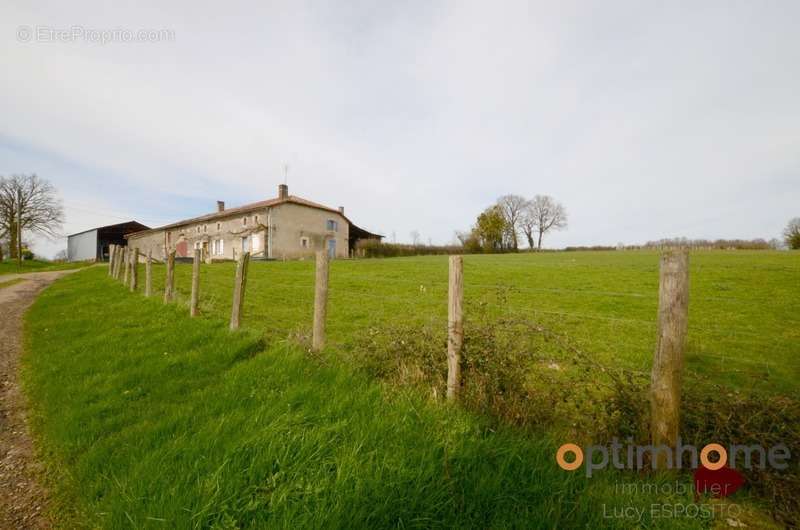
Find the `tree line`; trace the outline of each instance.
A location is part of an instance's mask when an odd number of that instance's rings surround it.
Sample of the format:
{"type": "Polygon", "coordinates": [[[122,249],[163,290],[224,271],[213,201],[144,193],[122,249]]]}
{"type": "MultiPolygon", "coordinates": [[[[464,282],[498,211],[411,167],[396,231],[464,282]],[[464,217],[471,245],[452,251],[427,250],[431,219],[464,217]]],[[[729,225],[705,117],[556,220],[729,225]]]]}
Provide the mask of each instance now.
{"type": "Polygon", "coordinates": [[[524,237],[529,249],[541,250],[544,236],[554,230],[567,228],[568,218],[566,208],[549,195],[536,195],[531,200],[519,195],[509,194],[502,196],[492,205],[479,214],[473,227],[467,232],[457,232],[456,236],[467,252],[506,252],[519,250],[521,237],[524,237]]]}

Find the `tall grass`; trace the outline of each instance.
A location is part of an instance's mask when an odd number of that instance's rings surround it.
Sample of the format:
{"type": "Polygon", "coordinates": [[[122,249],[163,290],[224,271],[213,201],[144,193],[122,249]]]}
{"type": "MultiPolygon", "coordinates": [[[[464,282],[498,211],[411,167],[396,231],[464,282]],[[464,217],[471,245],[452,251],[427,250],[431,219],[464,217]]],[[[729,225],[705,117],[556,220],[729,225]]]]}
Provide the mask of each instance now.
{"type": "MultiPolygon", "coordinates": [[[[420,527],[427,528],[477,527],[576,528],[649,526],[698,528],[708,524],[707,519],[654,519],[647,510],[651,502],[692,502],[688,496],[615,492],[615,481],[640,482],[640,477],[607,472],[589,479],[557,468],[552,455],[562,440],[552,440],[545,434],[492,427],[481,417],[456,408],[434,404],[411,391],[386,394],[378,384],[330,357],[325,364],[311,360],[289,341],[265,341],[254,329],[230,334],[222,318],[189,319],[185,308],[127,293],[97,268],[64,278],[43,293],[27,317],[23,379],[32,407],[32,421],[51,480],[59,525],[113,528],[251,528],[274,527],[352,528],[420,527]],[[643,509],[642,521],[604,516],[620,505],[643,509]]],[[[654,477],[649,480],[665,484],[670,477],[654,477]]]]}

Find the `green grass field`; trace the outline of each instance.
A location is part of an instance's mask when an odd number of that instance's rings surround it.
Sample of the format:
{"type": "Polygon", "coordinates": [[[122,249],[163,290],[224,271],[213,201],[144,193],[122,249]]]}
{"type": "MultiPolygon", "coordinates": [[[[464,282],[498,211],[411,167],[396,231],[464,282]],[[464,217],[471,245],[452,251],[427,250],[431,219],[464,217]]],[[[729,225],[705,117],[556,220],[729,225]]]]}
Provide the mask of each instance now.
{"type": "MultiPolygon", "coordinates": [[[[653,519],[646,510],[642,522],[603,517],[616,506],[648,508],[651,502],[691,503],[691,495],[627,495],[614,490],[618,483],[670,482],[676,478],[607,471],[590,478],[558,469],[552,456],[564,441],[556,428],[518,429],[433,400],[414,386],[386,386],[358,370],[358,347],[365,333],[398,325],[446,330],[446,256],[333,262],[330,275],[329,346],[323,358],[306,355],[301,346],[310,328],[313,293],[313,262],[251,263],[241,332],[227,331],[234,264],[202,266],[201,318],[188,318],[189,265],[177,266],[178,302],[170,305],[127,292],[99,266],[64,278],[44,292],[27,316],[23,378],[32,408],[32,421],[51,479],[59,520],[63,525],[116,528],[411,527],[708,527],[712,521],[697,518],[653,519]]],[[[557,253],[465,257],[465,297],[473,302],[489,301],[488,312],[525,316],[553,329],[605,364],[646,372],[654,349],[659,256],[652,252],[603,253],[557,253]],[[499,285],[510,287],[503,304],[491,305],[499,285]]],[[[800,335],[800,253],[710,252],[691,255],[690,325],[686,367],[698,376],[740,391],[797,396],[800,335]]],[[[744,492],[735,500],[753,508],[763,502],[744,492]]],[[[165,268],[156,266],[154,286],[160,291],[165,268]]]]}
{"type": "Polygon", "coordinates": [[[0,276],[7,274],[12,274],[34,272],[40,272],[80,268],[88,265],[88,262],[71,262],[67,263],[61,262],[53,262],[38,260],[23,260],[21,269],[16,260],[5,260],[0,262],[0,276]]]}
{"type": "MultiPolygon", "coordinates": [[[[653,252],[599,252],[466,256],[464,260],[466,302],[490,299],[499,285],[511,288],[507,304],[496,310],[533,319],[571,338],[575,343],[604,362],[649,372],[655,343],[659,256],[653,252]]],[[[798,252],[699,252],[691,256],[689,341],[686,358],[688,369],[727,384],[779,392],[797,391],[800,369],[800,257],[798,252]]],[[[331,266],[328,337],[335,347],[347,349],[364,329],[395,323],[432,323],[446,329],[447,257],[427,257],[333,262],[331,266]]],[[[313,308],[313,262],[252,262],[242,325],[271,339],[284,339],[290,331],[309,332],[313,308]]],[[[201,312],[209,319],[229,318],[235,264],[230,263],[203,267],[201,274],[201,312]]],[[[180,303],[189,303],[191,267],[179,265],[175,276],[180,303]]],[[[154,289],[163,290],[164,268],[154,266],[154,289]]]]}

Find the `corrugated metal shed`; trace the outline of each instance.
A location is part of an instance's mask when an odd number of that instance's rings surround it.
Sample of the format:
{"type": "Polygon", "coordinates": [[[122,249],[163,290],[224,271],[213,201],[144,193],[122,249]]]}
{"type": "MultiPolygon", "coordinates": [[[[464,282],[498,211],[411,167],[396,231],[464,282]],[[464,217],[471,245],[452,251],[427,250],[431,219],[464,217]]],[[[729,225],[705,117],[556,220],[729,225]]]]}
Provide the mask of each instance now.
{"type": "Polygon", "coordinates": [[[132,233],[149,229],[149,227],[135,221],[122,223],[95,228],[68,236],[67,247],[68,261],[83,261],[90,260],[103,261],[108,259],[108,249],[111,244],[124,246],[126,242],[125,235],[132,233]]]}
{"type": "Polygon", "coordinates": [[[98,229],[92,229],[79,233],[68,236],[67,247],[68,261],[84,261],[97,259],[97,241],[98,229]]]}

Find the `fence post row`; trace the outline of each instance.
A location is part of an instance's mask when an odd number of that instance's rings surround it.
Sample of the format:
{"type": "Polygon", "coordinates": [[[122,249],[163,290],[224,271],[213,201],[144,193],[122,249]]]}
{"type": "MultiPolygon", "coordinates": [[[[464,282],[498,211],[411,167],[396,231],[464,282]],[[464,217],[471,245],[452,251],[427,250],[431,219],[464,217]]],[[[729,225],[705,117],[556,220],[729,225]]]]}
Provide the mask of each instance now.
{"type": "Polygon", "coordinates": [[[329,261],[327,252],[323,251],[316,251],[316,260],[315,296],[313,326],[312,350],[317,352],[323,349],[325,344],[325,329],[327,308],[329,273],[329,261]]]}
{"type": "Polygon", "coordinates": [[[250,254],[249,252],[243,252],[240,256],[237,262],[232,308],[230,322],[230,329],[235,330],[239,329],[242,310],[243,308],[244,298],[250,254]]]}
{"type": "Polygon", "coordinates": [[[195,249],[193,262],[192,277],[191,299],[190,306],[190,316],[193,317],[198,316],[199,283],[200,264],[201,256],[201,249],[195,249]]]}
{"type": "Polygon", "coordinates": [[[138,270],[139,250],[137,246],[132,252],[131,278],[130,285],[130,291],[135,292],[138,287],[138,270]]]}
{"type": "Polygon", "coordinates": [[[448,313],[448,348],[447,352],[448,366],[447,391],[447,399],[453,401],[457,399],[461,383],[461,353],[463,342],[463,256],[450,256],[449,261],[448,313]]]}
{"type": "MultiPolygon", "coordinates": [[[[650,402],[651,408],[651,439],[654,446],[664,445],[675,448],[679,432],[682,367],[688,324],[689,278],[689,257],[687,249],[663,251],[660,262],[660,274],[657,342],[651,376],[650,402]]],[[[463,256],[449,256],[448,312],[448,357],[447,400],[457,400],[461,384],[460,368],[464,334],[463,325],[463,256]]],[[[315,294],[312,349],[317,352],[324,348],[329,276],[329,260],[326,251],[317,251],[316,259],[315,294]]],[[[137,289],[139,248],[129,251],[127,247],[112,245],[109,250],[109,275],[117,279],[124,273],[124,282],[127,286],[129,275],[131,292],[137,289]]],[[[239,329],[243,307],[250,253],[242,252],[237,263],[230,326],[231,330],[239,329]]],[[[194,249],[190,316],[198,316],[201,249],[194,249]]],[[[164,298],[165,304],[174,300],[174,276],[175,250],[168,252],[164,298]]],[[[145,295],[152,295],[152,251],[147,251],[145,295]]],[[[663,452],[656,452],[655,468],[663,468],[668,460],[668,455],[663,452]]]]}
{"type": "Polygon", "coordinates": [[[114,253],[116,245],[110,243],[109,248],[108,275],[111,276],[113,275],[114,253]]]}
{"type": "Polygon", "coordinates": [[[164,303],[168,303],[174,300],[174,272],[175,250],[169,251],[167,259],[166,276],[164,294],[164,303]]]}
{"type": "MultiPolygon", "coordinates": [[[[651,377],[651,437],[653,446],[664,445],[672,448],[676,447],[679,430],[681,388],[684,349],[688,323],[689,278],[689,261],[688,250],[666,250],[661,256],[657,342],[651,377]]],[[[655,467],[663,469],[668,459],[664,451],[656,452],[655,467]]]]}
{"type": "Polygon", "coordinates": [[[149,298],[152,294],[152,250],[148,250],[146,259],[145,270],[145,296],[149,298]]]}

